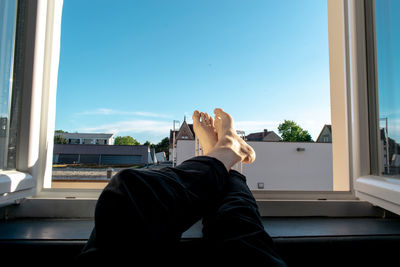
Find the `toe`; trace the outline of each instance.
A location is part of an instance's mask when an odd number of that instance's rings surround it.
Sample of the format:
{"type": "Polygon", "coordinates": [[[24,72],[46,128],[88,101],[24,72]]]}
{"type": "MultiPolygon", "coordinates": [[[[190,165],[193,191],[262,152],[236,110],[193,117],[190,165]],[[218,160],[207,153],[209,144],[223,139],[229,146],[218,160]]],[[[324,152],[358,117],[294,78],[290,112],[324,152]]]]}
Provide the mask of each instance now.
{"type": "Polygon", "coordinates": [[[230,115],[224,111],[224,110],[220,108],[216,108],[214,111],[215,115],[219,117],[221,117],[221,119],[225,119],[230,117],[230,115]]]}
{"type": "Polygon", "coordinates": [[[199,122],[200,118],[200,112],[196,110],[195,110],[193,114],[192,118],[194,122],[199,122]]]}
{"type": "Polygon", "coordinates": [[[211,123],[211,115],[210,117],[208,113],[205,113],[205,118],[207,125],[210,125],[211,123]]]}
{"type": "Polygon", "coordinates": [[[206,124],[205,114],[202,112],[200,114],[201,119],[201,123],[206,124]]]}
{"type": "Polygon", "coordinates": [[[212,116],[209,116],[209,122],[210,126],[214,127],[214,121],[212,116]]]}
{"type": "Polygon", "coordinates": [[[224,111],[220,108],[215,108],[214,110],[214,114],[217,115],[221,115],[224,111]]]}

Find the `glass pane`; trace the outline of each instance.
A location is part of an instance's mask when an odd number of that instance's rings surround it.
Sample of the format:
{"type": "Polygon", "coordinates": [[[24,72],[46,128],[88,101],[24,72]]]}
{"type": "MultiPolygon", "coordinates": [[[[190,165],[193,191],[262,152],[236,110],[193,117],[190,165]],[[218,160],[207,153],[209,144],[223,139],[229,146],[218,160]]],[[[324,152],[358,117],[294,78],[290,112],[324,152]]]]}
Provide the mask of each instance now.
{"type": "Polygon", "coordinates": [[[393,176],[400,176],[400,80],[400,20],[400,1],[381,0],[375,1],[376,23],[377,61],[378,86],[379,102],[380,136],[381,166],[381,170],[382,174],[393,176]]]}
{"type": "Polygon", "coordinates": [[[13,0],[0,1],[0,169],[7,169],[8,148],[10,117],[12,91],[14,47],[16,24],[17,1],[13,0]]]}
{"type": "Polygon", "coordinates": [[[330,191],[333,187],[332,162],[332,138],[330,118],[330,92],[327,3],[319,0],[251,1],[212,0],[86,1],[69,0],[64,2],[63,11],[60,64],[57,97],[56,128],[56,143],[54,151],[53,187],[76,187],[78,181],[84,187],[91,183],[95,186],[108,183],[107,170],[112,169],[111,175],[123,167],[144,168],[158,168],[177,164],[199,152],[192,129],[192,114],[195,109],[213,114],[213,108],[221,107],[233,116],[238,131],[257,152],[255,164],[236,167],[246,175],[250,189],[277,190],[305,190],[330,191]],[[280,133],[278,126],[286,120],[287,129],[295,129],[299,124],[303,131],[303,136],[280,133]]]}

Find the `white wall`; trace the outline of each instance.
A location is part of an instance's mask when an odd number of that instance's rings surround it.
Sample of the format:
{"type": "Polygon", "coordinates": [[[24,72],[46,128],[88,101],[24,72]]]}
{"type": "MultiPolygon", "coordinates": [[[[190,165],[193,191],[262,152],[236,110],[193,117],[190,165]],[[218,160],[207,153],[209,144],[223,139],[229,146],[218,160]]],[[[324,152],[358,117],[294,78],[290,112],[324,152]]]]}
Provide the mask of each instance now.
{"type": "Polygon", "coordinates": [[[176,164],[178,165],[182,163],[182,162],[195,156],[195,140],[177,140],[176,153],[176,164]]]}
{"type": "Polygon", "coordinates": [[[114,140],[115,142],[114,136],[112,136],[107,140],[107,144],[110,145],[114,145],[114,140]]]}
{"type": "MultiPolygon", "coordinates": [[[[263,182],[265,190],[316,190],[329,191],[333,190],[332,143],[305,143],[283,142],[247,142],[252,146],[256,153],[256,161],[249,165],[243,164],[242,170],[247,179],[247,183],[250,189],[257,189],[257,182],[263,182]],[[297,151],[296,148],[304,148],[304,151],[297,151]]],[[[177,146],[177,163],[179,164],[185,160],[195,156],[195,142],[192,140],[179,140],[177,146]]]]}
{"type": "Polygon", "coordinates": [[[305,143],[283,142],[247,142],[252,146],[256,153],[256,161],[251,165],[243,164],[243,172],[246,176],[248,185],[251,189],[257,189],[257,182],[264,182],[264,189],[271,190],[324,190],[329,191],[333,190],[332,146],[332,143],[305,143]],[[297,151],[296,148],[304,148],[304,151],[297,151]]]}

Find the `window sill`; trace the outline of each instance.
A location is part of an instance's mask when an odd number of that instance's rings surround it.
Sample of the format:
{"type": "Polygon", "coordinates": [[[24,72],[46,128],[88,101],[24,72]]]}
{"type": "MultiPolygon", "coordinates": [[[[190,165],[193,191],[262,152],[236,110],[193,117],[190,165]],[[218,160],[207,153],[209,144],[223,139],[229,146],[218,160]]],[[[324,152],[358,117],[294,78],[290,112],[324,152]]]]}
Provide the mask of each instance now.
{"type": "Polygon", "coordinates": [[[0,171],[0,206],[7,205],[14,202],[19,199],[32,195],[34,193],[35,181],[30,174],[13,170],[14,171],[0,171]]]}
{"type": "MultiPolygon", "coordinates": [[[[290,266],[317,266],[326,265],[331,266],[349,265],[360,266],[363,262],[367,267],[377,260],[383,266],[398,261],[396,251],[400,243],[400,218],[390,218],[386,219],[376,218],[263,218],[264,227],[274,241],[276,250],[290,266]],[[334,252],[335,257],[331,258],[334,252]]],[[[83,220],[71,219],[65,220],[43,219],[25,219],[21,220],[14,220],[0,221],[0,250],[10,258],[17,258],[24,263],[30,264],[33,258],[41,258],[48,264],[61,263],[74,263],[75,257],[79,254],[89,237],[94,225],[93,220],[83,220]]],[[[197,223],[182,235],[182,248],[186,247],[192,249],[201,247],[201,223],[197,223]]]]}
{"type": "MultiPolygon", "coordinates": [[[[309,238],[326,237],[383,236],[396,236],[400,237],[400,218],[396,217],[383,219],[381,218],[309,218],[305,217],[295,218],[289,218],[278,217],[274,218],[262,218],[262,223],[265,229],[272,238],[309,238]]],[[[0,220],[0,240],[40,240],[44,241],[59,240],[64,240],[69,241],[76,240],[87,241],[94,226],[94,219],[63,219],[35,218],[33,219],[0,220]]],[[[202,237],[202,223],[199,221],[182,234],[182,239],[196,239],[202,237]]]]}
{"type": "MultiPolygon", "coordinates": [[[[385,211],[366,202],[357,200],[258,200],[257,202],[261,216],[270,217],[384,217],[385,211]]],[[[72,197],[62,198],[46,198],[32,197],[24,200],[18,205],[5,207],[8,219],[19,218],[93,218],[96,204],[98,198],[76,198],[72,197]]]]}
{"type": "Polygon", "coordinates": [[[22,172],[16,171],[0,171],[0,194],[8,193],[23,190],[34,187],[35,186],[35,182],[33,178],[30,174],[22,172]]]}
{"type": "Polygon", "coordinates": [[[397,214],[400,214],[400,180],[394,178],[378,176],[365,176],[357,179],[355,183],[356,196],[363,200],[379,206],[384,208],[397,214]]]}

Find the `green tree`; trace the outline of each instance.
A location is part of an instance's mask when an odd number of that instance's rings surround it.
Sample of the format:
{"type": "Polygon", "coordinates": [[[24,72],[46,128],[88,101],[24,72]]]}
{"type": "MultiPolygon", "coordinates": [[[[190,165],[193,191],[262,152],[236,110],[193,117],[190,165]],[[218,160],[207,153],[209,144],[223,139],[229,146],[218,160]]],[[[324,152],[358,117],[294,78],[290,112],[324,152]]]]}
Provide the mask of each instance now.
{"type": "Polygon", "coordinates": [[[154,144],[150,143],[150,141],[146,141],[143,145],[146,145],[150,147],[150,148],[154,148],[157,146],[154,144]]]}
{"type": "Polygon", "coordinates": [[[146,142],[142,144],[144,145],[151,146],[151,145],[150,141],[146,141],[146,142]]]}
{"type": "Polygon", "coordinates": [[[65,137],[61,135],[55,135],[54,138],[54,144],[67,144],[67,141],[65,137]]]}
{"type": "Polygon", "coordinates": [[[290,142],[311,142],[313,141],[310,134],[309,135],[308,131],[304,130],[297,124],[293,121],[289,120],[284,120],[284,122],[280,124],[279,123],[278,129],[283,141],[290,142]]]}
{"type": "Polygon", "coordinates": [[[130,136],[117,136],[114,141],[114,145],[140,145],[140,141],[139,143],[137,140],[130,136]]]}
{"type": "Polygon", "coordinates": [[[55,130],[55,133],[69,133],[67,131],[59,130],[55,130]]]}
{"type": "Polygon", "coordinates": [[[155,145],[154,146],[156,152],[165,152],[167,158],[168,160],[169,154],[169,138],[167,137],[166,137],[160,141],[160,142],[155,145]]]}

